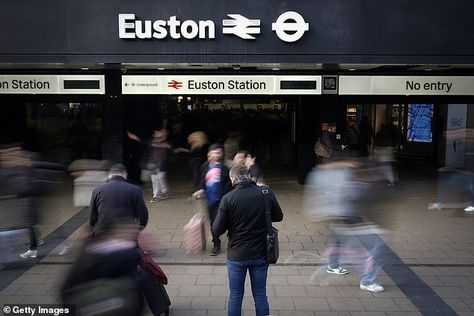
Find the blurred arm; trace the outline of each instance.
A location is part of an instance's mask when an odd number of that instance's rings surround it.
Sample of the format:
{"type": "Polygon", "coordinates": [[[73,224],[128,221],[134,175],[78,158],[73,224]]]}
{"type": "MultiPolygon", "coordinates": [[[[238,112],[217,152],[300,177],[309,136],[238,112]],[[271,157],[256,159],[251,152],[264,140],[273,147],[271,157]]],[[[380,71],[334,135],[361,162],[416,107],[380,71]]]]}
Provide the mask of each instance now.
{"type": "Polygon", "coordinates": [[[97,223],[98,219],[97,198],[97,194],[96,190],[94,190],[91,198],[90,207],[90,225],[94,227],[97,223]]]}
{"type": "Polygon", "coordinates": [[[127,131],[127,136],[131,139],[138,142],[141,142],[141,139],[136,135],[132,133],[127,131]]]}
{"type": "Polygon", "coordinates": [[[148,220],[148,210],[145,204],[141,190],[139,189],[137,202],[136,205],[136,216],[139,220],[139,225],[144,228],[147,224],[148,220]]]}
{"type": "Polygon", "coordinates": [[[272,191],[271,195],[270,193],[271,203],[271,216],[272,222],[281,222],[283,219],[283,213],[275,196],[272,191]]]}

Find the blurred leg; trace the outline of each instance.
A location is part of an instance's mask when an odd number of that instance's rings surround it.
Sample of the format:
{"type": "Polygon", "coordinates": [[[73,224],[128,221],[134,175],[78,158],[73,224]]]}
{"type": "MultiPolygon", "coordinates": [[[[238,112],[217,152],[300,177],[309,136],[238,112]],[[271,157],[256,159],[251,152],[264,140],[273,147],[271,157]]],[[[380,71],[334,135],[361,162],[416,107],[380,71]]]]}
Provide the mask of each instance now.
{"type": "Polygon", "coordinates": [[[167,173],[163,171],[158,171],[157,177],[158,175],[159,189],[159,194],[163,193],[164,194],[168,193],[168,188],[167,181],[166,177],[167,173]]]}
{"type": "Polygon", "coordinates": [[[157,197],[158,193],[158,176],[154,174],[151,174],[151,180],[152,184],[153,196],[154,198],[157,197]]]}
{"type": "Polygon", "coordinates": [[[32,225],[29,229],[29,234],[30,250],[36,250],[37,248],[37,239],[35,229],[32,225]]]}
{"type": "Polygon", "coordinates": [[[341,250],[341,239],[339,235],[334,232],[332,232],[331,241],[329,251],[329,267],[331,268],[335,268],[339,267],[339,254],[341,250]]]}
{"type": "Polygon", "coordinates": [[[369,285],[374,283],[380,272],[382,263],[382,259],[381,248],[382,244],[379,236],[375,235],[362,235],[357,237],[370,254],[366,265],[365,270],[361,278],[361,284],[365,285],[369,285]]]}

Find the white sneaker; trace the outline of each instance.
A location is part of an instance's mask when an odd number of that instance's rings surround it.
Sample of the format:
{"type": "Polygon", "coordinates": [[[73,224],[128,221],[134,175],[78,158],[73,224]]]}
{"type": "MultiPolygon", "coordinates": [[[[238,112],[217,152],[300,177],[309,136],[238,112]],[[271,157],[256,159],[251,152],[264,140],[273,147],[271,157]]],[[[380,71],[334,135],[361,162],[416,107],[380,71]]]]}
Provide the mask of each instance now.
{"type": "Polygon", "coordinates": [[[383,292],[384,290],[383,286],[379,285],[375,283],[371,283],[373,284],[366,285],[360,284],[360,289],[372,292],[383,292]]]}
{"type": "Polygon", "coordinates": [[[346,269],[340,266],[335,268],[332,268],[328,266],[327,269],[327,273],[331,274],[344,275],[349,273],[350,272],[346,269]]]}
{"type": "Polygon", "coordinates": [[[70,247],[68,246],[64,246],[64,248],[57,254],[60,256],[64,256],[69,254],[70,252],[70,247]]]}
{"type": "Polygon", "coordinates": [[[465,208],[464,211],[469,212],[474,212],[474,206],[469,206],[465,208]]]}
{"type": "Polygon", "coordinates": [[[20,257],[24,259],[31,258],[36,258],[37,256],[38,251],[36,250],[28,250],[28,251],[22,254],[20,254],[20,257]]]}
{"type": "Polygon", "coordinates": [[[431,203],[430,205],[429,203],[428,210],[442,210],[443,206],[441,203],[431,203]]]}

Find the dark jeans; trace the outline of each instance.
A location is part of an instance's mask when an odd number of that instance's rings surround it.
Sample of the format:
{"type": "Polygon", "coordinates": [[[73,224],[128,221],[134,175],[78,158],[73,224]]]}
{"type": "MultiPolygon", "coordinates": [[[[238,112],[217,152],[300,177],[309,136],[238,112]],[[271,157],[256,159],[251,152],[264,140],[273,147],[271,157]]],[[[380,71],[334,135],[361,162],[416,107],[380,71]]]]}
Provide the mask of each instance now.
{"type": "Polygon", "coordinates": [[[213,232],[212,231],[212,226],[215,219],[217,215],[219,204],[220,201],[218,201],[209,206],[208,207],[209,211],[210,223],[212,235],[213,238],[212,241],[214,243],[214,247],[219,247],[220,249],[221,243],[221,242],[219,238],[219,235],[217,235],[213,232]]]}
{"type": "Polygon", "coordinates": [[[333,232],[331,243],[331,249],[329,257],[329,267],[334,268],[339,267],[339,255],[343,246],[351,239],[358,239],[368,252],[369,256],[360,280],[360,284],[367,285],[374,283],[380,273],[381,267],[383,263],[383,257],[381,253],[382,245],[380,238],[376,235],[373,234],[348,236],[342,236],[333,232]]]}
{"type": "Polygon", "coordinates": [[[37,250],[37,240],[35,228],[32,226],[30,227],[29,228],[29,249],[32,250],[37,250]]]}
{"type": "Polygon", "coordinates": [[[230,292],[228,304],[228,316],[241,316],[242,304],[244,294],[245,282],[247,271],[249,271],[253,298],[254,298],[256,314],[258,316],[264,316],[269,315],[269,306],[266,291],[266,286],[268,267],[267,262],[265,258],[257,258],[259,259],[235,260],[228,260],[227,264],[229,281],[229,288],[230,292]]]}

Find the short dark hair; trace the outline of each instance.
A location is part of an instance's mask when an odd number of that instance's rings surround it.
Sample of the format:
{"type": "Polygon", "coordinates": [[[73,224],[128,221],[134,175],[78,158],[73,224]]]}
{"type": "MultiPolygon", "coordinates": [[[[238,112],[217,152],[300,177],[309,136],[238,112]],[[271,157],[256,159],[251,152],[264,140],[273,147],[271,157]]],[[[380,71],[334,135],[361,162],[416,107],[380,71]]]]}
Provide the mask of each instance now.
{"type": "Polygon", "coordinates": [[[125,174],[127,173],[127,169],[124,165],[119,163],[112,166],[109,170],[109,174],[125,174]]]}
{"type": "Polygon", "coordinates": [[[230,170],[229,174],[231,178],[233,178],[237,179],[237,183],[242,181],[251,179],[249,171],[245,166],[238,164],[240,165],[234,165],[230,170]]]}
{"type": "Polygon", "coordinates": [[[224,150],[224,148],[222,144],[218,143],[214,143],[210,145],[208,149],[208,152],[210,152],[210,151],[219,149],[224,150]]]}

